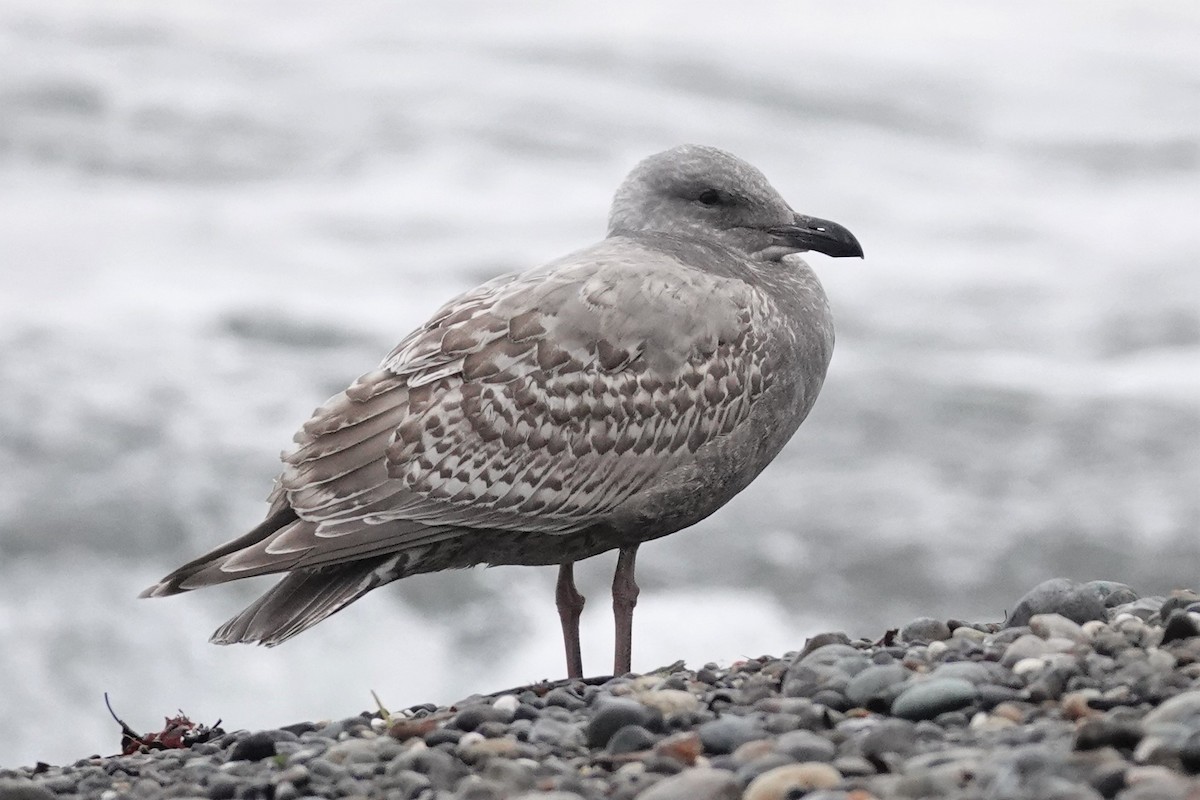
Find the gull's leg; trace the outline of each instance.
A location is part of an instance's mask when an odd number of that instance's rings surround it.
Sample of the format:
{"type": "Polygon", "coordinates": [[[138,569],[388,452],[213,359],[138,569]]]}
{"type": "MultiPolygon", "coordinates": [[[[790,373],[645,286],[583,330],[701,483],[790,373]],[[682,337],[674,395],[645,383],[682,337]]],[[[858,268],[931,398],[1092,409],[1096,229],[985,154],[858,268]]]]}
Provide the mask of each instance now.
{"type": "Polygon", "coordinates": [[[631,671],[632,642],[632,619],[639,592],[639,588],[635,581],[635,561],[638,545],[620,548],[612,589],[612,593],[615,624],[615,642],[614,675],[622,675],[631,671]]]}
{"type": "Polygon", "coordinates": [[[556,602],[561,622],[567,664],[568,678],[583,678],[579,623],[581,614],[585,604],[585,599],[578,591],[573,580],[573,562],[565,562],[560,567],[556,588],[556,602]]]}

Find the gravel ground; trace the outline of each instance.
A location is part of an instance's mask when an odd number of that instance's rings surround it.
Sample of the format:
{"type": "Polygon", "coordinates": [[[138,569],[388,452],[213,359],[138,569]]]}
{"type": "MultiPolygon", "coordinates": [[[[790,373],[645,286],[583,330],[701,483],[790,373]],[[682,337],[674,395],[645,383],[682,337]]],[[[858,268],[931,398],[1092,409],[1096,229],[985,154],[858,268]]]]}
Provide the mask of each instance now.
{"type": "Polygon", "coordinates": [[[1159,800],[1200,796],[1200,596],[1183,590],[1168,597],[1140,597],[1126,585],[1103,581],[1078,584],[1059,578],[1037,586],[1021,599],[1003,625],[917,618],[877,642],[853,641],[839,633],[816,635],[799,652],[692,670],[678,664],[649,674],[543,684],[464,700],[451,707],[420,706],[386,716],[371,712],[337,722],[301,723],[280,730],[223,732],[188,747],[0,771],[0,800],[51,800],[56,797],[298,800],[307,797],[445,800],[638,798],[642,800],[945,798],[1021,798],[1159,800]]]}

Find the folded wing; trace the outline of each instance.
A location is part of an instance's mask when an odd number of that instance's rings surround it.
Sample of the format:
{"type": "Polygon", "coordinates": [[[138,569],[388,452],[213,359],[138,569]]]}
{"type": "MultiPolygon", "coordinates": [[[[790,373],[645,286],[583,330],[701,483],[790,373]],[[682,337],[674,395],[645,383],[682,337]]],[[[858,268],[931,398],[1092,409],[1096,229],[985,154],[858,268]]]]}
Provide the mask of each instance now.
{"type": "MultiPolygon", "coordinates": [[[[658,252],[649,261],[632,244],[612,240],[533,272],[496,279],[452,301],[400,344],[378,367],[318,409],[297,435],[276,486],[267,524],[173,573],[146,594],[168,594],[252,575],[298,570],[326,570],[358,560],[386,560],[395,577],[416,572],[451,541],[462,551],[462,537],[478,538],[469,547],[486,563],[488,531],[521,531],[561,537],[602,522],[631,497],[708,442],[729,433],[746,420],[755,401],[770,384],[775,366],[761,339],[773,315],[767,297],[744,282],[691,269],[658,252]]],[[[362,564],[363,582],[378,582],[378,565],[362,564]]]]}

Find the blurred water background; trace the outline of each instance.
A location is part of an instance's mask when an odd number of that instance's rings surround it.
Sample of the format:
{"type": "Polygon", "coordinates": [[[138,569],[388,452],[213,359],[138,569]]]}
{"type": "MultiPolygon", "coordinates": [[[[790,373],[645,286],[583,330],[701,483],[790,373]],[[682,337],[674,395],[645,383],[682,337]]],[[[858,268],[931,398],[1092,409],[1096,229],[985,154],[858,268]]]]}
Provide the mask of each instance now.
{"type": "MultiPolygon", "coordinates": [[[[843,222],[865,244],[865,263],[814,257],[839,321],[838,351],[817,409],[775,465],[726,509],[693,529],[642,548],[634,665],[644,671],[684,657],[693,665],[794,649],[821,629],[871,637],[918,614],[996,619],[1033,583],[1052,576],[1120,579],[1149,594],[1200,580],[1200,7],[1193,0],[840,3],[699,2],[539,3],[245,0],[239,4],[0,0],[0,765],[66,760],[119,749],[101,694],[136,728],[149,730],[180,707],[197,720],[251,728],[348,715],[370,706],[370,688],[395,708],[562,675],[551,568],[481,570],[406,579],[278,649],[209,646],[206,636],[270,581],[149,602],[133,596],[170,568],[258,522],[281,449],[314,406],[371,366],[442,301],[492,275],[534,265],[602,237],[610,193],[637,159],[686,140],[723,146],[759,166],[798,210],[843,222]]],[[[586,668],[599,674],[611,666],[610,555],[584,565],[586,668]]]]}

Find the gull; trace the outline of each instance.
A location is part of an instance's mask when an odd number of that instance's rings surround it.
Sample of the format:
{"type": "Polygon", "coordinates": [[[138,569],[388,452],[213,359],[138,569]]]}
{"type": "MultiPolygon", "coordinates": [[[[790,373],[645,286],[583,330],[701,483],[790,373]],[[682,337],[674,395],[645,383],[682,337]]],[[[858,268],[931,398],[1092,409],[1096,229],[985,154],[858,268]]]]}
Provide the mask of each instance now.
{"type": "Polygon", "coordinates": [[[275,586],[213,633],[212,642],[277,645],[318,623],[378,587],[411,575],[476,565],[559,565],[556,594],[569,678],[583,677],[578,623],[585,603],[574,582],[573,563],[614,549],[619,552],[612,587],[615,628],[615,675],[631,669],[636,554],[640,544],[687,528],[716,511],[750,483],[783,448],[814,405],[833,353],[834,331],[827,298],[813,270],[796,254],[811,250],[834,257],[863,256],[857,239],[840,224],[796,213],[755,167],[713,146],[682,145],[642,160],[616,190],[604,240],[534,269],[495,278],[452,299],[367,373],[317,409],[296,435],[271,494],[266,519],[254,529],[176,569],[140,596],[164,596],[258,575],[287,573],[275,586]]]}

